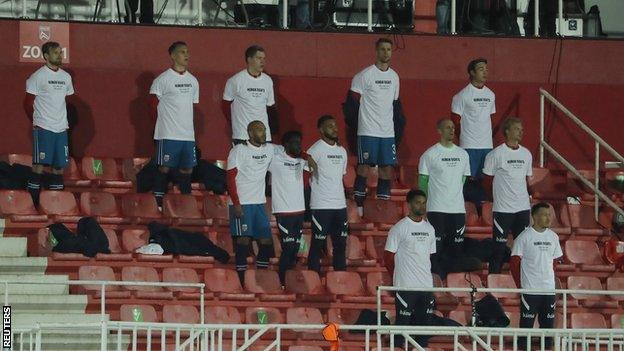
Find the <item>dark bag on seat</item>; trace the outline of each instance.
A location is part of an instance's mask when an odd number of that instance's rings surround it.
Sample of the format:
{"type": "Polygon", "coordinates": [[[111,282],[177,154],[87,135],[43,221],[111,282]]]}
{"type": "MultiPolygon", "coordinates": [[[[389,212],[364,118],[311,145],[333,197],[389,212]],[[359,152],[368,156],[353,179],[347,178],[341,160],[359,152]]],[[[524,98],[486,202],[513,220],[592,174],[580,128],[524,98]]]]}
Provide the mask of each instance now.
{"type": "Polygon", "coordinates": [[[92,217],[83,217],[78,221],[77,228],[77,233],[79,237],[83,237],[85,242],[83,253],[86,256],[91,257],[95,257],[97,253],[111,254],[111,253],[107,236],[97,221],[92,217]]]}
{"type": "Polygon", "coordinates": [[[477,316],[477,326],[482,327],[499,327],[501,328],[506,327],[510,324],[510,320],[506,315],[499,301],[492,295],[488,293],[481,299],[475,303],[475,307],[477,316]]]}
{"type": "Polygon", "coordinates": [[[50,239],[52,243],[52,251],[60,253],[83,253],[86,245],[86,241],[84,237],[76,235],[71,231],[62,223],[54,223],[46,227],[49,229],[50,239]]]}

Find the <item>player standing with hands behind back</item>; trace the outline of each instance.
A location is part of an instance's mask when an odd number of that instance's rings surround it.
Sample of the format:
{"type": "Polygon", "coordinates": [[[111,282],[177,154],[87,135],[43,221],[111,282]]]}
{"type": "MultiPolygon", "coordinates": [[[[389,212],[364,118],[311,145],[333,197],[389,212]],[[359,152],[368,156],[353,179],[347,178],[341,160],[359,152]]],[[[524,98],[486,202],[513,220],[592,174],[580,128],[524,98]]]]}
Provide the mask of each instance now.
{"type": "Polygon", "coordinates": [[[68,138],[67,130],[68,126],[66,102],[66,96],[74,94],[74,90],[71,76],[61,68],[63,53],[59,44],[55,42],[46,42],[42,47],[43,56],[46,61],[45,65],[32,74],[26,82],[26,97],[24,101],[24,107],[28,116],[32,117],[33,123],[33,161],[32,172],[27,186],[35,205],[39,204],[39,197],[44,166],[52,166],[52,171],[51,179],[48,186],[50,190],[64,190],[63,171],[69,161],[68,138]]]}

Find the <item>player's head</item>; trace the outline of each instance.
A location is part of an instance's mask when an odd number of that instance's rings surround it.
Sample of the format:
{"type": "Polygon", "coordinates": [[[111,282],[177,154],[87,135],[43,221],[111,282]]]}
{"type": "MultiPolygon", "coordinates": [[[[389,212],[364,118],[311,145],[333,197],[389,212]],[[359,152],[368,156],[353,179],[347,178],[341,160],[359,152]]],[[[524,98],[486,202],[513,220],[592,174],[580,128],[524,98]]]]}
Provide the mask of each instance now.
{"type": "Polygon", "coordinates": [[[441,137],[441,141],[447,142],[451,142],[454,140],[455,134],[455,127],[453,121],[449,118],[443,118],[439,120],[438,120],[436,124],[436,127],[441,137]]]}
{"type": "Polygon", "coordinates": [[[247,129],[249,137],[249,141],[254,144],[264,144],[266,141],[266,128],[263,122],[257,120],[253,120],[255,121],[250,122],[247,129]]]}
{"type": "Polygon", "coordinates": [[[424,191],[418,189],[410,190],[406,196],[406,200],[410,209],[410,213],[416,216],[423,216],[426,214],[426,210],[427,196],[424,191]]]}
{"type": "Polygon", "coordinates": [[[62,62],[63,53],[62,55],[62,49],[59,43],[50,41],[43,44],[41,48],[43,55],[44,60],[49,64],[56,66],[61,66],[62,62]]]}
{"type": "Polygon", "coordinates": [[[302,150],[301,146],[302,138],[302,133],[298,131],[288,131],[283,135],[282,140],[282,145],[287,153],[294,156],[299,156],[302,150]]]}
{"type": "Polygon", "coordinates": [[[188,47],[186,43],[182,41],[177,41],[169,45],[168,52],[174,64],[174,65],[186,68],[188,65],[189,58],[190,56],[188,47]]]}
{"type": "Polygon", "coordinates": [[[487,80],[488,76],[488,69],[487,65],[488,61],[484,58],[478,58],[471,61],[468,65],[467,69],[471,82],[476,83],[485,84],[487,80]]]}
{"type": "Polygon", "coordinates": [[[393,42],[389,39],[385,38],[379,38],[376,42],[375,46],[376,52],[376,58],[377,62],[384,63],[389,63],[391,59],[393,42]]]}
{"type": "Polygon", "coordinates": [[[509,117],[503,121],[503,132],[505,139],[510,142],[518,142],[518,143],[522,140],[523,132],[523,127],[521,119],[514,117],[509,117]]]}
{"type": "Polygon", "coordinates": [[[317,123],[317,127],[324,138],[335,141],[338,141],[338,129],[335,118],[330,115],[323,115],[318,119],[317,123]]]}
{"type": "Polygon", "coordinates": [[[543,228],[549,228],[551,224],[551,214],[549,204],[545,202],[541,202],[532,206],[531,213],[533,220],[534,225],[543,228]]]}
{"type": "Polygon", "coordinates": [[[257,72],[263,72],[265,64],[265,49],[258,45],[252,45],[246,49],[245,54],[245,58],[248,69],[257,72]]]}

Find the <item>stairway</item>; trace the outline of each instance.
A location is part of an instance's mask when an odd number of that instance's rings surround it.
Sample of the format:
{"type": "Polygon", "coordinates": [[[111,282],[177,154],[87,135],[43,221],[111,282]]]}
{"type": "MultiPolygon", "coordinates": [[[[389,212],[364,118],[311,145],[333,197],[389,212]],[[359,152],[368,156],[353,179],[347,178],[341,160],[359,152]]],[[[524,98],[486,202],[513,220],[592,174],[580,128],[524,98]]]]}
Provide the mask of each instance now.
{"type": "MultiPolygon", "coordinates": [[[[7,286],[1,282],[8,281],[16,281],[21,283],[8,285],[8,303],[11,307],[12,319],[12,329],[27,328],[34,326],[38,323],[100,323],[100,314],[86,314],[87,295],[69,295],[69,285],[65,283],[69,277],[65,275],[46,275],[47,258],[39,257],[26,257],[27,237],[4,237],[0,236],[0,294],[3,306],[5,293],[7,286]]],[[[52,351],[87,350],[100,350],[100,336],[99,331],[93,331],[77,334],[73,331],[70,335],[61,331],[43,332],[42,337],[41,350],[52,351]]],[[[16,333],[13,338],[13,349],[29,349],[29,337],[25,334],[22,340],[24,344],[20,346],[20,338],[16,333]]],[[[109,346],[117,342],[117,337],[112,335],[108,337],[109,346]]],[[[122,340],[123,350],[127,349],[127,335],[122,340]]],[[[108,320],[108,314],[104,317],[108,320]]]]}

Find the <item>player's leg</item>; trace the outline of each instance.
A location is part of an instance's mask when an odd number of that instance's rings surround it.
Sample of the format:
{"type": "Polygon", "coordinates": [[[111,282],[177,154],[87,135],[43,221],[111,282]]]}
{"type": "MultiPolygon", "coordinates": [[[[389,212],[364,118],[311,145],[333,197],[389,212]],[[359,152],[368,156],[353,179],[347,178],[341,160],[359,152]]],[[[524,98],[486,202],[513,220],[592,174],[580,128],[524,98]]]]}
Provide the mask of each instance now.
{"type": "MultiPolygon", "coordinates": [[[[540,295],[534,295],[522,294],[521,297],[520,311],[520,315],[519,328],[533,328],[534,322],[537,315],[540,302],[540,295]]],[[[528,341],[526,337],[518,337],[518,343],[519,347],[525,348],[528,341]]]]}
{"type": "Polygon", "coordinates": [[[328,228],[331,210],[312,210],[311,220],[312,228],[312,235],[308,257],[308,267],[309,269],[320,273],[320,256],[326,241],[328,228]]]}
{"type": "MultiPolygon", "coordinates": [[[[415,292],[415,297],[413,301],[412,312],[412,316],[410,325],[419,326],[423,326],[432,325],[431,321],[431,317],[435,307],[435,301],[432,292],[415,292]]],[[[415,341],[422,347],[426,347],[429,336],[423,335],[414,336],[415,341]]]]}
{"type": "Polygon", "coordinates": [[[362,215],[362,207],[366,197],[367,179],[371,164],[373,165],[376,163],[372,163],[372,157],[376,157],[375,138],[366,136],[357,136],[358,162],[356,173],[356,178],[353,186],[354,198],[358,207],[358,211],[360,216],[362,215]]]}
{"type": "Polygon", "coordinates": [[[436,253],[431,255],[431,262],[432,272],[438,274],[443,280],[446,276],[447,266],[443,263],[446,262],[444,248],[445,250],[444,240],[445,242],[446,225],[445,221],[444,214],[439,212],[427,212],[427,219],[434,228],[436,237],[436,253]]]}
{"type": "Polygon", "coordinates": [[[447,231],[451,232],[447,237],[448,250],[452,256],[452,257],[456,258],[460,257],[464,255],[463,246],[464,242],[465,224],[465,213],[454,213],[452,214],[446,214],[447,221],[450,225],[449,229],[447,225],[447,231]]]}
{"type": "Polygon", "coordinates": [[[295,268],[302,232],[303,220],[303,214],[300,215],[292,216],[277,216],[277,222],[278,230],[280,234],[280,241],[282,250],[279,261],[279,275],[282,285],[285,285],[285,277],[286,271],[295,268]]]}
{"type": "MultiPolygon", "coordinates": [[[[540,307],[538,313],[538,320],[540,329],[550,329],[554,328],[555,322],[556,295],[540,295],[541,301],[540,307]]],[[[545,347],[550,348],[553,342],[552,338],[545,338],[545,347]]]]}
{"type": "Polygon", "coordinates": [[[159,208],[162,208],[163,199],[168,189],[168,175],[171,168],[178,168],[179,157],[177,157],[180,152],[181,146],[177,141],[173,140],[161,139],[163,140],[156,140],[157,150],[156,160],[159,167],[154,180],[153,193],[159,208]]]}
{"type": "Polygon", "coordinates": [[[347,267],[346,256],[346,249],[348,233],[348,221],[346,209],[341,209],[337,210],[332,210],[333,213],[329,231],[332,239],[332,244],[333,250],[332,254],[333,258],[333,267],[335,271],[345,271],[347,267]]]}
{"type": "Polygon", "coordinates": [[[235,255],[235,262],[236,268],[241,284],[244,284],[244,276],[247,269],[247,258],[250,250],[252,227],[249,220],[254,216],[248,205],[242,205],[243,214],[240,218],[235,216],[234,207],[230,205],[229,208],[230,230],[233,240],[235,255]]]}
{"type": "Polygon", "coordinates": [[[489,274],[497,274],[501,273],[505,253],[507,245],[507,236],[514,222],[515,214],[497,212],[493,212],[493,238],[493,251],[489,263],[489,274]]]}
{"type": "Polygon", "coordinates": [[[49,134],[50,132],[38,127],[33,127],[32,166],[32,171],[29,178],[27,186],[28,190],[31,195],[33,202],[36,207],[39,203],[39,197],[41,188],[42,176],[45,165],[50,165],[53,158],[53,141],[49,134]]]}
{"type": "Polygon", "coordinates": [[[184,194],[191,194],[191,178],[193,170],[197,163],[196,155],[195,142],[189,141],[183,141],[182,144],[179,156],[180,160],[178,165],[179,169],[177,182],[181,193],[184,194]]]}
{"type": "Polygon", "coordinates": [[[253,206],[253,234],[257,241],[258,245],[258,254],[256,258],[256,269],[267,269],[271,259],[274,255],[274,251],[269,218],[268,218],[264,204],[258,204],[253,206]]]}
{"type": "Polygon", "coordinates": [[[394,137],[390,138],[378,138],[378,148],[379,146],[377,162],[379,166],[379,172],[377,188],[377,199],[390,200],[393,175],[393,168],[396,164],[397,159],[396,156],[396,146],[394,137]]]}
{"type": "Polygon", "coordinates": [[[68,136],[66,131],[59,133],[52,133],[52,136],[54,144],[54,152],[51,164],[52,170],[48,187],[49,190],[57,190],[61,191],[64,190],[64,184],[63,173],[69,162],[68,136]]]}
{"type": "Polygon", "coordinates": [[[514,220],[511,229],[512,234],[514,239],[528,227],[530,226],[530,210],[522,211],[514,214],[514,220]]]}
{"type": "MultiPolygon", "coordinates": [[[[397,291],[395,295],[395,306],[396,312],[395,325],[402,326],[407,326],[412,324],[412,320],[414,311],[415,300],[417,299],[417,293],[412,291],[397,291]]],[[[397,335],[394,340],[396,348],[404,348],[405,338],[401,335],[397,335]]]]}

